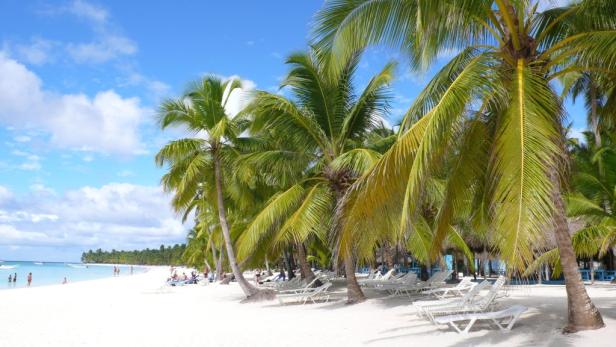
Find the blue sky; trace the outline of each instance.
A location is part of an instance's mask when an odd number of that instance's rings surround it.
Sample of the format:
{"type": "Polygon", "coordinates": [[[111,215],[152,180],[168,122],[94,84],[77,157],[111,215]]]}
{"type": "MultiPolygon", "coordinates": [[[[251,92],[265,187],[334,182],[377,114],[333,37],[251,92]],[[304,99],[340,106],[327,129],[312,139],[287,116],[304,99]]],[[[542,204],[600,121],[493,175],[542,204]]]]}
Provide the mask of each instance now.
{"type": "MultiPolygon", "coordinates": [[[[178,95],[189,81],[207,73],[243,78],[247,89],[275,90],[286,70],[283,59],[291,52],[305,49],[312,17],[323,3],[316,0],[294,1],[113,1],[103,2],[79,0],[53,1],[31,1],[3,0],[0,7],[0,259],[76,260],[82,251],[90,248],[119,249],[150,247],[184,241],[185,229],[168,207],[168,197],[161,192],[158,183],[162,171],[154,166],[153,155],[161,144],[181,134],[174,132],[162,133],[154,125],[155,109],[162,98],[178,95]]],[[[411,73],[401,60],[393,93],[395,97],[390,121],[393,125],[432,73],[411,73]]],[[[387,50],[372,49],[363,57],[357,81],[361,85],[388,61],[401,58],[387,50]]],[[[572,117],[576,129],[584,128],[583,117],[572,117]]],[[[578,104],[571,113],[583,114],[578,104]]]]}

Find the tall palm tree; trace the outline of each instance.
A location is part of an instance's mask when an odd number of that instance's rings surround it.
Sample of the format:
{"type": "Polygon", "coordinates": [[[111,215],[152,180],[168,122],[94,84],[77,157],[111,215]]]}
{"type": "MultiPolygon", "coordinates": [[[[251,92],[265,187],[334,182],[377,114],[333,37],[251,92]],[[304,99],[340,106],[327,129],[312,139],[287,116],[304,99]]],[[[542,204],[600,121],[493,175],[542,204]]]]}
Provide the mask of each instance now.
{"type": "Polygon", "coordinates": [[[469,161],[454,167],[446,192],[447,199],[439,217],[436,238],[442,238],[450,224],[452,212],[473,196],[478,205],[476,212],[488,217],[501,255],[513,271],[521,270],[534,259],[533,244],[543,237],[543,228],[554,225],[568,294],[568,322],[565,332],[604,327],[601,315],[588,296],[581,280],[571,242],[562,199],[561,176],[566,160],[562,122],[562,101],[552,88],[551,80],[570,73],[594,71],[613,72],[616,68],[616,2],[609,0],[583,0],[571,5],[538,12],[539,1],[523,0],[454,0],[432,1],[404,0],[332,0],[318,13],[315,34],[315,44],[333,54],[327,59],[338,72],[342,61],[358,49],[377,43],[402,50],[415,68],[430,66],[440,53],[454,50],[458,54],[436,74],[406,114],[397,143],[385,154],[380,162],[354,186],[354,203],[347,204],[348,219],[348,234],[358,233],[364,221],[395,211],[399,216],[398,230],[412,228],[424,182],[435,170],[442,153],[447,152],[453,136],[461,131],[461,137],[475,131],[478,136],[465,147],[458,147],[458,157],[469,161]]]}
{"type": "Polygon", "coordinates": [[[601,133],[608,130],[608,124],[613,120],[616,113],[613,109],[613,105],[608,105],[612,107],[606,107],[606,103],[614,92],[613,87],[616,78],[611,78],[603,74],[588,72],[572,73],[567,75],[562,79],[564,86],[564,92],[571,95],[574,102],[580,94],[584,97],[585,105],[587,112],[587,123],[594,136],[595,146],[600,147],[602,143],[601,138],[601,133]]]}
{"type": "MultiPolygon", "coordinates": [[[[607,134],[601,147],[596,146],[595,136],[592,131],[584,132],[585,138],[585,143],[575,143],[572,149],[573,169],[572,190],[567,196],[567,213],[569,217],[582,222],[583,227],[575,232],[572,238],[573,247],[577,256],[591,259],[595,256],[603,257],[612,247],[616,246],[616,147],[613,143],[613,134],[607,134]]],[[[557,247],[539,256],[526,272],[527,276],[532,274],[544,264],[549,264],[554,268],[553,276],[558,277],[561,272],[560,258],[557,247]]],[[[591,281],[595,280],[591,271],[591,281]]]]}
{"type": "MultiPolygon", "coordinates": [[[[357,54],[347,59],[338,78],[332,79],[327,73],[327,68],[318,60],[316,51],[291,55],[286,62],[292,67],[282,85],[288,89],[293,98],[266,92],[258,92],[252,104],[245,111],[253,117],[253,132],[272,131],[284,138],[287,145],[296,149],[298,153],[280,150],[266,152],[271,163],[275,155],[301,170],[302,177],[272,197],[267,205],[248,226],[243,236],[244,253],[250,254],[265,240],[275,247],[290,243],[297,244],[301,262],[305,257],[303,243],[318,239],[327,243],[336,225],[335,206],[345,193],[349,184],[381,156],[379,152],[362,146],[370,130],[378,124],[379,118],[386,113],[388,102],[387,86],[393,77],[394,64],[387,64],[377,75],[373,77],[359,94],[355,94],[352,80],[358,61],[357,54]]],[[[343,258],[347,280],[349,303],[363,301],[365,298],[355,278],[355,260],[348,251],[343,258]]]]}
{"type": "Polygon", "coordinates": [[[236,260],[227,213],[227,196],[229,192],[224,185],[225,179],[232,174],[226,170],[234,154],[233,143],[242,129],[241,120],[230,117],[225,109],[230,95],[237,89],[241,88],[241,82],[237,80],[224,81],[214,76],[206,76],[201,80],[192,84],[180,99],[163,101],[159,113],[159,125],[164,129],[170,126],[182,127],[193,133],[194,137],[171,141],[161,149],[157,155],[156,160],[159,165],[170,164],[170,171],[163,178],[163,185],[176,191],[172,204],[177,210],[187,209],[200,191],[208,191],[216,193],[212,203],[216,208],[225,245],[227,259],[235,277],[247,298],[258,298],[260,291],[245,280],[236,260]]]}

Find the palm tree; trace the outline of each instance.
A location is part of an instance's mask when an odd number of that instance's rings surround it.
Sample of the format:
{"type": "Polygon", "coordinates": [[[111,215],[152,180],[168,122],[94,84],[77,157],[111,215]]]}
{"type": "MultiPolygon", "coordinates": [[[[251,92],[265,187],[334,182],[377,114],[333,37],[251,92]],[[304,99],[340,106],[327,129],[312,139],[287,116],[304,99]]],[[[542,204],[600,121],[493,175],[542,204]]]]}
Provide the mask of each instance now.
{"type": "Polygon", "coordinates": [[[583,72],[567,74],[562,80],[564,87],[564,92],[570,95],[574,102],[578,96],[583,95],[588,116],[586,121],[594,135],[595,146],[600,147],[602,143],[601,138],[601,133],[608,130],[610,123],[613,123],[615,113],[613,109],[613,103],[606,107],[607,101],[615,97],[613,85],[616,79],[611,79],[607,76],[603,74],[583,72]]]}
{"type": "Polygon", "coordinates": [[[163,178],[163,186],[176,192],[172,203],[177,210],[187,210],[192,205],[193,199],[204,191],[215,192],[214,204],[216,208],[225,246],[227,259],[234,275],[247,298],[252,299],[259,298],[260,291],[245,280],[236,260],[227,213],[226,195],[230,194],[223,184],[230,174],[225,171],[234,155],[233,142],[241,131],[241,119],[234,119],[229,116],[225,108],[231,94],[237,89],[241,88],[241,82],[237,80],[224,81],[214,76],[207,76],[191,85],[181,98],[174,100],[167,100],[161,105],[159,113],[159,125],[164,129],[170,126],[182,127],[194,133],[195,137],[171,141],[160,150],[156,157],[157,164],[161,166],[167,163],[171,165],[169,171],[163,178]]]}
{"type": "Polygon", "coordinates": [[[616,2],[609,0],[584,0],[572,5],[537,12],[539,1],[521,0],[454,0],[432,1],[400,0],[332,0],[317,16],[314,44],[332,53],[328,59],[337,73],[345,59],[358,49],[377,43],[401,50],[407,54],[413,68],[428,67],[439,54],[448,51],[458,51],[457,55],[436,74],[405,115],[397,142],[353,188],[354,203],[347,204],[348,219],[348,233],[359,233],[365,221],[395,211],[399,216],[398,230],[412,228],[424,182],[434,172],[442,154],[450,150],[452,135],[477,132],[473,146],[457,147],[459,158],[467,158],[472,164],[455,165],[446,192],[447,199],[440,215],[436,235],[438,241],[449,227],[453,209],[472,198],[477,202],[476,212],[488,217],[500,253],[512,271],[522,270],[534,259],[533,244],[544,237],[543,229],[554,224],[568,296],[568,322],[565,332],[604,327],[600,313],[588,297],[579,273],[568,229],[562,198],[561,173],[566,161],[562,123],[562,102],[549,82],[570,73],[599,71],[612,74],[616,68],[616,2]],[[396,207],[401,201],[402,209],[396,207]]]}
{"type": "MultiPolygon", "coordinates": [[[[567,196],[567,213],[570,218],[584,222],[583,227],[572,236],[573,247],[577,256],[591,259],[597,255],[602,258],[612,247],[616,246],[616,147],[613,141],[613,135],[607,134],[601,147],[596,147],[595,134],[589,130],[585,134],[585,143],[575,143],[572,149],[573,169],[572,191],[567,196]]],[[[532,265],[527,269],[526,274],[531,274],[544,264],[549,264],[554,267],[553,276],[558,277],[561,271],[560,258],[557,247],[538,257],[532,265]]],[[[595,280],[591,270],[591,281],[595,280]]]]}
{"type": "MultiPolygon", "coordinates": [[[[388,102],[387,86],[392,79],[394,64],[387,64],[357,96],[354,92],[352,80],[358,61],[357,54],[347,59],[338,78],[333,79],[328,75],[326,66],[318,60],[316,51],[291,55],[287,61],[291,69],[282,84],[293,95],[292,99],[276,94],[258,91],[253,102],[245,111],[253,117],[252,132],[273,132],[284,139],[287,149],[270,150],[259,155],[269,157],[269,161],[262,160],[258,162],[270,163],[278,159],[295,166],[302,174],[300,179],[293,182],[273,196],[265,207],[248,226],[243,236],[243,254],[250,254],[266,241],[273,247],[281,248],[288,244],[297,244],[300,262],[305,261],[304,242],[309,244],[318,240],[327,243],[334,233],[332,231],[340,226],[336,221],[335,207],[353,180],[369,167],[380,157],[380,152],[362,146],[371,129],[378,125],[379,118],[386,113],[388,102]]],[[[349,303],[362,302],[365,298],[355,278],[355,260],[350,252],[345,252],[343,259],[347,281],[349,303]]]]}

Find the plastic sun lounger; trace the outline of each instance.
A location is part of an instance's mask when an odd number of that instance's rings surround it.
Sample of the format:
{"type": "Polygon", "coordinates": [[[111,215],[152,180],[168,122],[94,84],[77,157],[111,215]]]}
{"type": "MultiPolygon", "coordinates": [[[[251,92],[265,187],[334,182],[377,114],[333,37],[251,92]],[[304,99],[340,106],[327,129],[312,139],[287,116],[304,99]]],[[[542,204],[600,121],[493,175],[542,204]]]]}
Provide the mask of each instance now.
{"type": "Polygon", "coordinates": [[[316,290],[318,287],[313,289],[312,285],[316,283],[319,280],[325,280],[320,276],[315,276],[315,278],[309,283],[304,286],[297,288],[290,289],[278,290],[278,294],[295,294],[307,292],[316,290]]]}
{"type": "Polygon", "coordinates": [[[479,313],[484,312],[492,306],[499,292],[502,288],[505,281],[504,277],[500,277],[492,286],[487,294],[474,301],[464,303],[460,303],[452,305],[432,306],[426,306],[422,308],[427,318],[434,323],[435,318],[438,316],[442,316],[467,313],[479,313]]]}
{"type": "Polygon", "coordinates": [[[461,297],[430,300],[417,301],[412,304],[417,310],[418,315],[423,315],[426,309],[430,309],[432,307],[446,306],[457,305],[463,305],[472,302],[482,290],[490,286],[490,281],[485,280],[478,284],[477,284],[461,297]]]}
{"type": "Polygon", "coordinates": [[[377,277],[373,279],[367,279],[359,281],[359,284],[363,286],[368,285],[378,284],[391,279],[394,273],[395,269],[391,269],[384,275],[380,277],[377,277]]]}
{"type": "Polygon", "coordinates": [[[408,273],[401,278],[396,280],[389,283],[384,283],[372,288],[370,288],[379,291],[384,291],[389,293],[391,297],[406,294],[408,295],[408,289],[412,289],[416,285],[417,279],[417,275],[414,273],[408,273]]]}
{"type": "Polygon", "coordinates": [[[467,334],[477,320],[491,320],[503,332],[510,331],[522,313],[524,313],[527,309],[526,307],[519,305],[515,305],[503,310],[491,312],[462,314],[438,317],[433,321],[437,324],[448,324],[452,327],[459,333],[467,334]],[[455,324],[464,321],[469,321],[463,330],[455,324]]]}
{"type": "Polygon", "coordinates": [[[449,295],[463,296],[465,292],[469,290],[477,284],[473,283],[471,277],[463,277],[461,281],[455,286],[451,287],[443,287],[431,289],[423,292],[423,294],[436,296],[438,298],[443,298],[449,295]]]}
{"type": "Polygon", "coordinates": [[[302,304],[306,304],[309,300],[313,303],[315,303],[319,300],[325,298],[326,302],[328,302],[330,297],[326,290],[333,284],[330,282],[328,282],[316,288],[312,291],[297,293],[283,294],[277,295],[278,300],[281,305],[285,304],[288,298],[288,302],[302,302],[302,304]]]}

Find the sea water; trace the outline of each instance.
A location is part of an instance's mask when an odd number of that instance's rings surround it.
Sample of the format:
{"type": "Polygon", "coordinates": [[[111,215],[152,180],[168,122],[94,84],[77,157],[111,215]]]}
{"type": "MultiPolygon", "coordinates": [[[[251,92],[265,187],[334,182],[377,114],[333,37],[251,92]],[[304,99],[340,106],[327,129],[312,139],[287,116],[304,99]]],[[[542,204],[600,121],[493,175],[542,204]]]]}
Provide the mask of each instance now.
{"type": "MultiPolygon", "coordinates": [[[[113,265],[105,264],[88,264],[56,262],[18,261],[0,261],[0,290],[4,289],[21,288],[26,286],[28,273],[32,273],[32,282],[31,286],[41,286],[53,284],[61,284],[65,277],[69,283],[73,282],[111,277],[113,276],[113,265]],[[17,281],[9,283],[8,279],[9,275],[14,276],[17,272],[17,281]]],[[[120,265],[120,276],[130,276],[131,272],[131,265],[120,265]]],[[[145,267],[137,266],[133,266],[133,273],[135,274],[147,271],[145,267]]]]}

